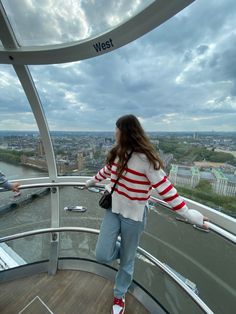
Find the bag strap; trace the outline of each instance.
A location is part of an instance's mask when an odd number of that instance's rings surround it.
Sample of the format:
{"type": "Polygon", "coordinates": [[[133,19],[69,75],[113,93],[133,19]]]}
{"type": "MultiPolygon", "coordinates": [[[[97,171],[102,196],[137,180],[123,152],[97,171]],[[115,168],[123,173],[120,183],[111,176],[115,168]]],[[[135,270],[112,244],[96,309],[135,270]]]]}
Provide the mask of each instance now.
{"type": "Polygon", "coordinates": [[[133,152],[132,150],[129,154],[127,159],[121,171],[119,176],[117,178],[111,190],[110,194],[111,194],[113,193],[116,186],[123,172],[123,171],[125,168],[133,152]]]}

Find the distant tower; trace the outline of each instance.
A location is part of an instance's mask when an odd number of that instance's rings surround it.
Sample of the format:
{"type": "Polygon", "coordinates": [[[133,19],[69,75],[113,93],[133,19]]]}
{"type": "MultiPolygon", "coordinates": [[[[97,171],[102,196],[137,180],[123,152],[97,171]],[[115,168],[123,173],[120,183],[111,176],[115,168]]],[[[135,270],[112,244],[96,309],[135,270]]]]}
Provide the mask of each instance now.
{"type": "Polygon", "coordinates": [[[77,162],[78,168],[77,166],[78,170],[82,170],[84,165],[83,153],[82,152],[78,152],[77,157],[77,162]]]}
{"type": "Polygon", "coordinates": [[[37,152],[38,156],[45,156],[45,153],[43,145],[42,140],[39,140],[37,148],[37,152]]]}

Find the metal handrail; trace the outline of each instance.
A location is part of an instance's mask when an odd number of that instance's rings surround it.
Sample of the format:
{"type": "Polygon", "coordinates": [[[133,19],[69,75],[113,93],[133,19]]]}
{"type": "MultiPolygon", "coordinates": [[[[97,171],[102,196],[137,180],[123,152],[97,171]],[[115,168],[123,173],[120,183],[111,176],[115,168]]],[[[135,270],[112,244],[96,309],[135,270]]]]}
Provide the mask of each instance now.
{"type": "MultiPolygon", "coordinates": [[[[234,243],[235,245],[236,243],[236,235],[235,235],[224,229],[219,226],[218,226],[213,223],[209,221],[207,223],[209,229],[207,230],[211,230],[215,232],[221,236],[234,243]]],[[[151,198],[155,200],[155,201],[161,205],[166,207],[171,210],[171,206],[167,203],[164,201],[157,198],[158,197],[151,196],[151,198]]],[[[186,222],[185,220],[177,219],[180,221],[186,222]]],[[[204,229],[195,229],[198,230],[203,230],[204,232],[204,229]]],[[[236,229],[236,223],[235,224],[235,231],[236,229]]],[[[194,225],[192,226],[196,228],[196,226],[194,225]]],[[[236,222],[236,220],[234,221],[236,222]]],[[[230,218],[231,220],[231,217],[230,218]]]]}
{"type": "MultiPolygon", "coordinates": [[[[146,251],[140,247],[138,247],[137,252],[140,253],[152,263],[163,271],[185,291],[188,295],[205,313],[210,314],[214,314],[210,308],[187,286],[175,273],[164,264],[156,258],[146,251]]],[[[0,238],[0,243],[1,243],[22,238],[29,236],[48,233],[55,234],[53,233],[68,232],[82,232],[94,234],[99,234],[100,230],[96,229],[81,227],[61,227],[57,228],[47,228],[35,230],[28,231],[7,236],[0,238]]]]}
{"type": "MultiPolygon", "coordinates": [[[[65,178],[63,176],[62,180],[59,176],[58,178],[59,182],[45,182],[47,183],[40,182],[28,184],[24,184],[19,187],[19,189],[37,188],[42,187],[46,187],[53,188],[67,186],[77,186],[84,187],[86,183],[82,182],[74,181],[64,182],[65,178]]],[[[215,232],[221,236],[232,242],[236,245],[236,235],[235,235],[228,231],[218,226],[211,222],[208,222],[208,225],[209,229],[215,232]]],[[[153,199],[161,205],[171,209],[170,205],[162,200],[154,196],[151,196],[152,200],[153,199]]],[[[100,187],[104,187],[104,184],[96,184],[96,186],[100,187]]],[[[80,177],[84,179],[89,177],[83,177],[85,178],[80,177]]],[[[2,189],[0,188],[0,190],[4,190],[2,189]]]]}
{"type": "MultiPolygon", "coordinates": [[[[19,188],[20,190],[32,188],[39,188],[46,187],[51,188],[55,187],[72,186],[79,186],[84,187],[85,185],[85,183],[77,182],[55,182],[57,183],[52,182],[48,182],[44,183],[40,182],[41,183],[36,183],[20,185],[19,188]]],[[[3,188],[0,188],[0,190],[5,191],[3,188]]]]}

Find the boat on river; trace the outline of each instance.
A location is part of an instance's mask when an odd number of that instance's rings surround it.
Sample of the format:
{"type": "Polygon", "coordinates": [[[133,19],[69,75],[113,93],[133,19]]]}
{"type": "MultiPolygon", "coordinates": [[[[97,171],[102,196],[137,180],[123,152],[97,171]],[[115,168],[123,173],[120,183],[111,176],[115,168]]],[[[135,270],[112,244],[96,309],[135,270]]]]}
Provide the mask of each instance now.
{"type": "Polygon", "coordinates": [[[74,206],[68,206],[64,207],[65,212],[66,211],[73,212],[83,212],[87,211],[87,208],[82,206],[76,205],[74,206]]]}

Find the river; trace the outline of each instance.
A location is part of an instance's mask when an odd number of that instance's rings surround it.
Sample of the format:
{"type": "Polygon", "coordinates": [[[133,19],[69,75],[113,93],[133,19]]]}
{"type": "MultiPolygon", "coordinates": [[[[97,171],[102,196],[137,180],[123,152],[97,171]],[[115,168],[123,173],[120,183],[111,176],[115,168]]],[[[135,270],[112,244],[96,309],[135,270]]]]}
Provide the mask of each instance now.
{"type": "Polygon", "coordinates": [[[0,161],[0,170],[6,175],[9,180],[13,180],[29,178],[41,176],[45,176],[45,172],[40,171],[40,170],[24,166],[19,165],[15,165],[7,163],[0,161]]]}

